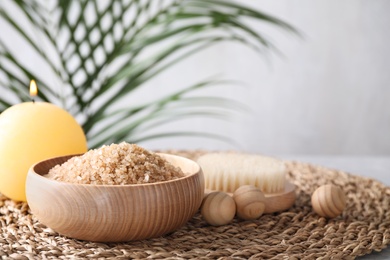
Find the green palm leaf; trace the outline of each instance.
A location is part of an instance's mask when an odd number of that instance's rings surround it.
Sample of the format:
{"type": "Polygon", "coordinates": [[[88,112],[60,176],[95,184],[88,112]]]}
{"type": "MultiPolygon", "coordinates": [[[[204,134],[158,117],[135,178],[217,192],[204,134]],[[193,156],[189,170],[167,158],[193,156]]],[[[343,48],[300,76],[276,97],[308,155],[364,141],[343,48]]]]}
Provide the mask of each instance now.
{"type": "Polygon", "coordinates": [[[238,102],[218,97],[206,97],[197,94],[199,90],[216,86],[224,81],[208,80],[192,85],[142,105],[123,106],[118,108],[119,104],[131,96],[133,92],[155,77],[185,59],[211,46],[225,41],[238,42],[262,53],[266,50],[277,51],[276,47],[263,35],[247,22],[248,19],[271,24],[298,35],[298,31],[282,20],[234,1],[178,0],[162,0],[158,1],[144,0],[114,0],[109,2],[93,0],[43,2],[42,0],[16,1],[0,1],[0,20],[15,32],[19,38],[47,67],[51,76],[60,86],[54,86],[41,71],[32,69],[26,60],[18,56],[17,50],[12,49],[12,42],[7,42],[7,38],[0,37],[0,91],[5,94],[0,96],[0,112],[15,103],[29,100],[27,86],[30,79],[36,79],[40,88],[39,95],[40,100],[61,105],[77,118],[85,131],[91,148],[112,142],[129,141],[138,141],[184,134],[199,135],[185,130],[168,133],[147,133],[146,129],[158,129],[159,126],[190,117],[210,117],[226,119],[232,113],[243,108],[238,102]],[[19,16],[11,16],[7,9],[11,6],[18,11],[19,16]]]}

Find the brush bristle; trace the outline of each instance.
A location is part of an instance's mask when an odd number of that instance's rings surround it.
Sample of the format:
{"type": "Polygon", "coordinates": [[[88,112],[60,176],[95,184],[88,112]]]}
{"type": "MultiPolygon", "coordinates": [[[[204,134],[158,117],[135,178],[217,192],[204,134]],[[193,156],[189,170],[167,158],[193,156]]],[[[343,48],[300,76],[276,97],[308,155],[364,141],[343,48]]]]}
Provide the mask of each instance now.
{"type": "Polygon", "coordinates": [[[233,192],[242,185],[253,185],[259,188],[265,193],[276,193],[284,190],[285,186],[285,180],[286,170],[283,162],[274,158],[257,155],[244,154],[226,153],[212,153],[199,157],[198,162],[204,172],[206,189],[228,192],[233,192]]]}

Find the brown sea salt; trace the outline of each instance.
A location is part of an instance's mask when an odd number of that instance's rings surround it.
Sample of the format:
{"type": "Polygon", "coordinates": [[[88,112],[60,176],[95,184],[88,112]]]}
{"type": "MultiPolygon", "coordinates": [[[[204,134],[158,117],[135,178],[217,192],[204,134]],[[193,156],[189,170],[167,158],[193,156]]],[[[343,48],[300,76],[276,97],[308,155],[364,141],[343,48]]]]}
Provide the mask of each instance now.
{"type": "Polygon", "coordinates": [[[96,149],[91,150],[80,156],[73,157],[61,165],[58,165],[52,168],[47,175],[48,178],[60,181],[80,184],[111,185],[140,184],[166,181],[175,179],[185,176],[180,168],[174,166],[160,156],[137,145],[124,142],[118,144],[113,144],[96,149]]]}

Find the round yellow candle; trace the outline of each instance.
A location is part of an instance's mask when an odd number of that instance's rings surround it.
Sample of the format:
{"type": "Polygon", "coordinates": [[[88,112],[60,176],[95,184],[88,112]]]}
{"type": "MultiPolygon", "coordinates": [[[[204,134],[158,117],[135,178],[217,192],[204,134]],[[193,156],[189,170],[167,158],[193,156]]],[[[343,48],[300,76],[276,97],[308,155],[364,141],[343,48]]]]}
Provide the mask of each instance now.
{"type": "Polygon", "coordinates": [[[25,190],[25,182],[28,169],[34,164],[42,160],[52,157],[79,153],[83,153],[87,151],[87,143],[85,135],[81,127],[69,113],[62,109],[50,103],[32,102],[18,104],[11,107],[5,111],[0,115],[0,193],[16,201],[26,201],[25,190]]]}

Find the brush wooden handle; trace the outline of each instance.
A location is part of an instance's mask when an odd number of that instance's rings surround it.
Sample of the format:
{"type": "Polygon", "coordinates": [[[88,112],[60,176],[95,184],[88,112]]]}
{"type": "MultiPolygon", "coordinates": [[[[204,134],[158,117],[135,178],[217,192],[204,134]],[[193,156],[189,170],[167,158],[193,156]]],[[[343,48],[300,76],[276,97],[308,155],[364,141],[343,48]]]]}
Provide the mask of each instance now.
{"type": "MultiPolygon", "coordinates": [[[[296,186],[290,182],[286,182],[285,187],[285,188],[282,192],[274,193],[264,193],[266,203],[266,207],[265,208],[264,213],[271,213],[283,211],[288,209],[294,205],[296,198],[296,186]]],[[[205,195],[206,195],[214,190],[210,190],[206,189],[205,191],[205,195]]],[[[227,193],[231,196],[234,195],[231,193],[227,193]]]]}
{"type": "Polygon", "coordinates": [[[296,192],[295,194],[296,186],[290,182],[286,182],[285,188],[283,192],[268,194],[264,194],[266,199],[266,207],[264,213],[271,213],[283,211],[288,209],[294,205],[296,198],[296,192]]]}

